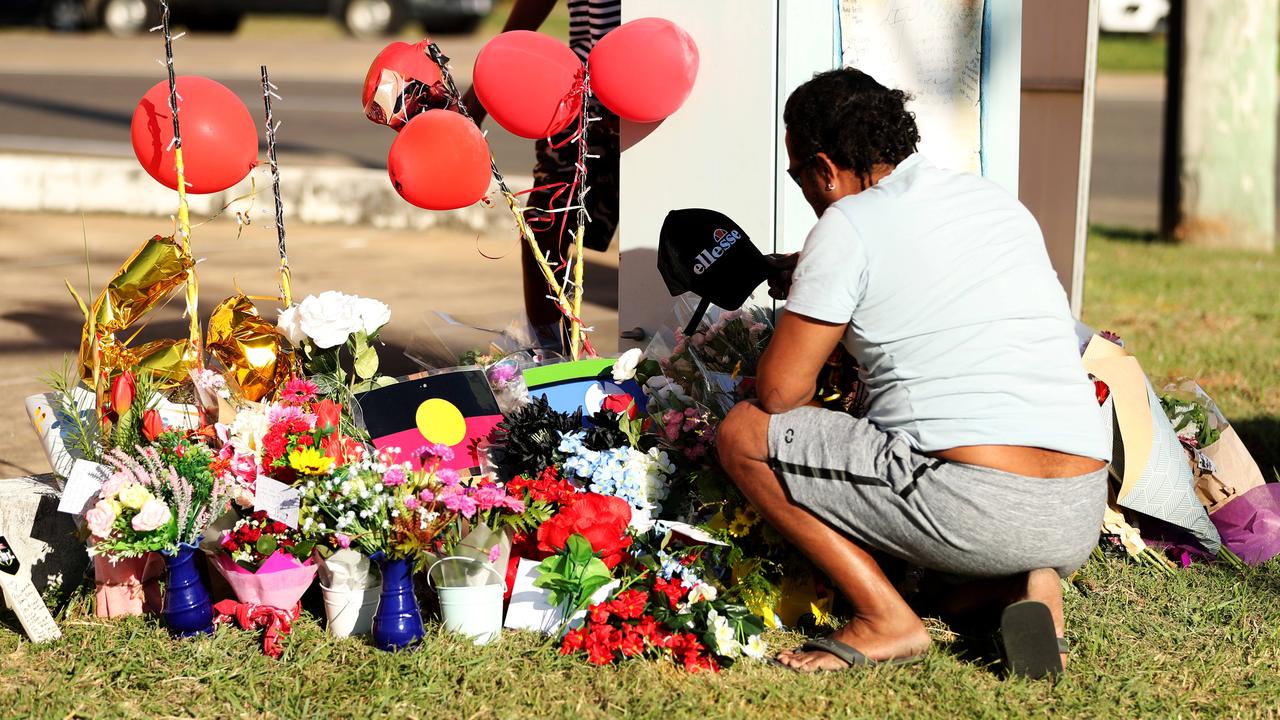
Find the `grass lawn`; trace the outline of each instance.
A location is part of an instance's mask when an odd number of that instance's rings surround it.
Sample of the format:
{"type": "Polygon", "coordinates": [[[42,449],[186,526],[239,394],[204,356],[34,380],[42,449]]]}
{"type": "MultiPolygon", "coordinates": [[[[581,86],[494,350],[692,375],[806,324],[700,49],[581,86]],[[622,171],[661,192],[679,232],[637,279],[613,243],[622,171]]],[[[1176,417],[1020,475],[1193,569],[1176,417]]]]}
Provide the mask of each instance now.
{"type": "Polygon", "coordinates": [[[1121,34],[1104,34],[1099,35],[1097,64],[1099,72],[1130,73],[1164,73],[1167,42],[1164,34],[1141,35],[1121,34]]]}
{"type": "MultiPolygon", "coordinates": [[[[311,616],[303,614],[280,662],[262,656],[257,634],[224,628],[208,640],[172,642],[152,619],[100,620],[93,617],[87,595],[80,595],[61,616],[65,639],[47,647],[32,646],[16,631],[13,615],[0,615],[0,716],[11,717],[517,717],[1046,717],[1277,717],[1280,709],[1280,561],[1241,574],[1223,565],[1197,566],[1167,577],[1143,566],[1114,560],[1089,562],[1073,580],[1066,599],[1073,654],[1068,675],[1056,685],[1003,679],[993,670],[985,640],[959,635],[931,620],[936,650],[919,666],[802,677],[767,665],[742,663],[719,674],[690,676],[667,664],[641,661],[603,670],[559,656],[528,634],[507,634],[496,645],[477,649],[445,635],[432,635],[417,653],[384,654],[355,639],[331,641],[311,616]]],[[[1119,233],[1094,233],[1088,255],[1085,320],[1121,333],[1149,372],[1183,371],[1198,375],[1261,458],[1274,465],[1280,402],[1280,359],[1275,288],[1280,286],[1280,257],[1176,247],[1126,239],[1119,233]]],[[[767,638],[775,651],[796,642],[794,635],[775,633],[767,638]]]]}

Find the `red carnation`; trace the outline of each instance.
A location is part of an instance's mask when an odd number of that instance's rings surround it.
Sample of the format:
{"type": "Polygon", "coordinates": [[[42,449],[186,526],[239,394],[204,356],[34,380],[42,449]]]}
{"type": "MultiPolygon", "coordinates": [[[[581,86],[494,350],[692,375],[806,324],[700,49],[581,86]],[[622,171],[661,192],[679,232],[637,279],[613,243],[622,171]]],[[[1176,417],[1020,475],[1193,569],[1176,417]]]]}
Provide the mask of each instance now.
{"type": "Polygon", "coordinates": [[[613,569],[622,559],[624,550],[630,546],[632,539],[626,533],[631,515],[631,509],[627,502],[621,498],[590,493],[582,493],[573,505],[564,508],[540,526],[537,531],[538,549],[544,553],[553,554],[563,549],[569,537],[575,534],[581,535],[588,540],[594,552],[599,555],[608,568],[613,569]]]}

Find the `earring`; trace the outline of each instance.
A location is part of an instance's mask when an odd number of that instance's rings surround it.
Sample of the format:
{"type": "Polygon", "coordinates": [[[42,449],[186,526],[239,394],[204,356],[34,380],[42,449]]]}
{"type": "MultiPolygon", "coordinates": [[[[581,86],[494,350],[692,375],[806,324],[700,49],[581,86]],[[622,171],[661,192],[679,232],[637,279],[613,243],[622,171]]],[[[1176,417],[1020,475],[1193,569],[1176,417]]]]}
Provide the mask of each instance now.
{"type": "Polygon", "coordinates": [[[825,186],[828,191],[836,189],[835,188],[834,184],[830,184],[830,183],[825,186]]]}

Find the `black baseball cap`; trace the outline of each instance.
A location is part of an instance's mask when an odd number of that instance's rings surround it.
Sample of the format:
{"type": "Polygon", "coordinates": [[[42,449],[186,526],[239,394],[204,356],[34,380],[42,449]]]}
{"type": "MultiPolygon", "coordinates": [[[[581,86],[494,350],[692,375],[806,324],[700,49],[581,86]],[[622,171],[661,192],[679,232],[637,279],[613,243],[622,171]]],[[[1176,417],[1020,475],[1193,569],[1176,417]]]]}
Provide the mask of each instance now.
{"type": "Polygon", "coordinates": [[[687,336],[693,333],[711,303],[728,310],[737,310],[768,277],[771,268],[764,256],[738,224],[720,212],[701,208],[688,208],[669,211],[661,228],[658,251],[658,269],[673,297],[690,291],[700,296],[700,303],[684,332],[687,336]]]}

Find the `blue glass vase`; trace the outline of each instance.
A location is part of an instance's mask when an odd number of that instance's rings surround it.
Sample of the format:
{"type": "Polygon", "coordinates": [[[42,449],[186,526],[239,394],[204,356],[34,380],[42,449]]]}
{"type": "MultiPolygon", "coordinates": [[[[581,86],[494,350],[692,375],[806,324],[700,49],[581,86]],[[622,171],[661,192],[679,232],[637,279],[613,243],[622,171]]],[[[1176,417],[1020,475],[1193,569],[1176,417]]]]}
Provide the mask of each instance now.
{"type": "Polygon", "coordinates": [[[202,581],[194,562],[197,548],[188,544],[180,544],[176,553],[164,552],[163,556],[166,564],[166,580],[162,613],[170,634],[175,637],[188,637],[213,633],[213,613],[209,594],[202,581]]]}
{"type": "Polygon", "coordinates": [[[413,561],[406,559],[389,558],[380,551],[370,557],[378,564],[382,577],[382,586],[378,606],[373,619],[372,634],[375,646],[384,651],[403,649],[417,644],[423,639],[425,632],[413,585],[413,561]]]}

